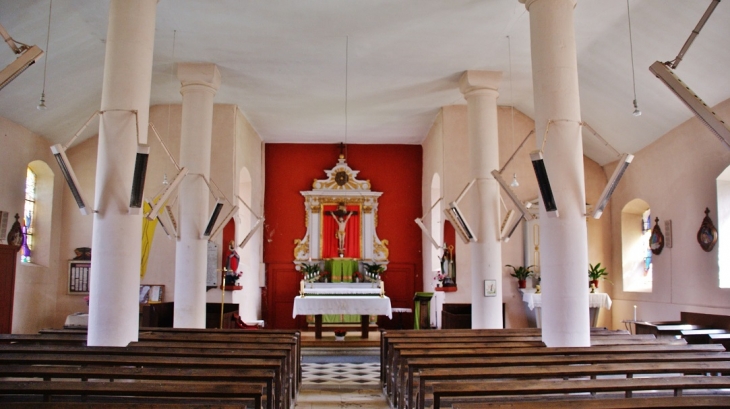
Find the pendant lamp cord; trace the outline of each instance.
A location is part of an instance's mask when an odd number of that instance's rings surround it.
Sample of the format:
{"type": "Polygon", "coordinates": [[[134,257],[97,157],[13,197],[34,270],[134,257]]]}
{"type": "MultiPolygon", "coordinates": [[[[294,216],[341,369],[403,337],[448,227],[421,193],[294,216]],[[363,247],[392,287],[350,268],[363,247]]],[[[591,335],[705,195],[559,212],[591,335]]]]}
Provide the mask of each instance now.
{"type": "Polygon", "coordinates": [[[49,3],[48,28],[47,26],[47,39],[46,43],[44,65],[43,78],[43,82],[41,100],[41,105],[45,106],[45,95],[46,77],[47,65],[49,54],[50,27],[51,27],[52,3],[53,0],[50,0],[49,3]]]}
{"type": "Polygon", "coordinates": [[[627,7],[628,24],[629,32],[630,47],[631,61],[632,77],[633,91],[633,103],[635,110],[633,115],[640,115],[640,111],[638,109],[636,90],[635,70],[634,65],[634,57],[633,46],[632,33],[630,13],[629,0],[626,1],[627,7]]]}

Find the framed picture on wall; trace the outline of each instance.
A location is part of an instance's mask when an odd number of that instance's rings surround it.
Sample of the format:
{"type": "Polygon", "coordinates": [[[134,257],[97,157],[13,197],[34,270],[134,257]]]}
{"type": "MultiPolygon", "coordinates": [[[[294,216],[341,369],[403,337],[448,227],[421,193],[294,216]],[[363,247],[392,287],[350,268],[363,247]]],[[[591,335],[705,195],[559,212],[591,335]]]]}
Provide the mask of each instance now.
{"type": "Polygon", "coordinates": [[[484,296],[487,297],[495,297],[497,293],[496,282],[496,280],[490,279],[486,279],[488,280],[484,280],[484,296]]]}
{"type": "Polygon", "coordinates": [[[91,262],[88,260],[80,261],[82,260],[73,260],[69,261],[68,284],[67,291],[68,289],[68,294],[77,294],[81,295],[88,294],[89,290],[89,282],[91,262]]]}

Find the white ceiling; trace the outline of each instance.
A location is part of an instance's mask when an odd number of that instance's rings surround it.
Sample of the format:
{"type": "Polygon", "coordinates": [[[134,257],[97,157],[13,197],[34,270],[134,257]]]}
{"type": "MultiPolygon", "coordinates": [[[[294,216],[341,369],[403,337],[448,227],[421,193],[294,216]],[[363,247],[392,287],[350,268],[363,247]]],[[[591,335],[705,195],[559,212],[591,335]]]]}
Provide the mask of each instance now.
{"type": "MultiPolygon", "coordinates": [[[[417,144],[423,141],[440,106],[465,103],[456,83],[464,69],[504,71],[498,104],[512,105],[532,117],[533,106],[528,14],[518,0],[430,0],[408,1],[283,0],[273,1],[235,0],[162,0],[158,3],[151,104],[180,103],[179,84],[173,72],[177,62],[210,62],[218,65],[223,80],[214,102],[238,105],[265,142],[338,143],[394,143],[417,144]]],[[[624,0],[579,0],[575,11],[582,118],[618,151],[634,153],[690,117],[692,113],[647,69],[652,62],[673,60],[706,9],[711,0],[632,0],[631,9],[637,97],[643,116],[634,117],[630,51],[626,4],[624,0]]],[[[0,114],[55,142],[66,143],[100,104],[109,0],[54,0],[47,62],[46,111],[36,111],[43,84],[43,58],[0,92],[0,114]]],[[[675,72],[711,106],[730,97],[730,3],[721,2],[675,72]]],[[[0,0],[0,22],[16,40],[46,48],[49,0],[0,0]]],[[[603,165],[617,156],[589,131],[584,131],[585,153],[603,165]]],[[[0,67],[8,64],[15,58],[9,49],[0,45],[0,67]]],[[[92,128],[84,136],[95,134],[92,128]]]]}

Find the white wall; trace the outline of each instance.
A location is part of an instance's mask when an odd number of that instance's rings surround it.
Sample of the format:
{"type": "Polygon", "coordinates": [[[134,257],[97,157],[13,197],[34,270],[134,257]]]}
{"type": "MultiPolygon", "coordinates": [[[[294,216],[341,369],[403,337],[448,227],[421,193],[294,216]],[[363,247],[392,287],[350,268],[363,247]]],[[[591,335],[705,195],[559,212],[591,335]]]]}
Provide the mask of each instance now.
{"type": "Polygon", "coordinates": [[[29,163],[38,160],[43,161],[54,174],[51,190],[51,212],[50,223],[45,223],[37,233],[46,236],[38,240],[43,247],[36,250],[44,255],[30,264],[19,263],[20,255],[17,262],[12,333],[32,333],[54,324],[53,313],[56,308],[57,277],[64,276],[66,265],[59,262],[59,245],[61,238],[62,189],[66,188],[65,183],[51,151],[49,141],[4,118],[0,118],[0,160],[3,175],[0,179],[0,210],[9,212],[10,219],[8,229],[14,220],[15,213],[23,216],[26,169],[29,163]]]}
{"type": "MultiPolygon", "coordinates": [[[[620,220],[620,212],[624,205],[636,197],[650,203],[652,218],[660,218],[660,226],[664,231],[664,221],[672,219],[673,231],[672,237],[673,248],[665,247],[661,254],[653,257],[653,291],[649,293],[623,292],[620,274],[614,276],[618,281],[614,287],[613,326],[623,328],[622,320],[631,319],[633,315],[633,305],[637,305],[637,319],[654,321],[679,319],[681,311],[701,312],[719,314],[730,314],[730,289],[720,289],[718,283],[718,247],[708,253],[702,250],[696,239],[707,206],[710,210],[710,216],[717,226],[717,210],[716,179],[730,163],[730,152],[706,127],[693,117],[675,128],[650,145],[635,154],[635,158],[612,197],[612,214],[615,220],[620,220]]],[[[714,111],[721,118],[730,118],[730,99],[715,106],[714,111]]],[[[620,249],[620,222],[612,225],[612,240],[615,248],[620,249]]],[[[613,252],[614,265],[622,265],[621,252],[613,252]]],[[[721,238],[724,232],[718,231],[721,238]]]]}

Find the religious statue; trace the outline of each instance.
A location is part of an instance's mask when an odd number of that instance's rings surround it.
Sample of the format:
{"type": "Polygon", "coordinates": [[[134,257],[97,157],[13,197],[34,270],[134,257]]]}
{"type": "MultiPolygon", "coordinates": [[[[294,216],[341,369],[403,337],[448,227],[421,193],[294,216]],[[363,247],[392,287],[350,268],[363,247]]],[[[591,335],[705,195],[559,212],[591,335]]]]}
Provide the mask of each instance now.
{"type": "Polygon", "coordinates": [[[226,286],[233,286],[237,285],[237,280],[242,275],[238,271],[237,272],[240,260],[240,257],[236,251],[235,247],[235,242],[231,240],[228,247],[229,252],[226,262],[224,281],[226,286]]]}
{"type": "Polygon", "coordinates": [[[335,216],[334,212],[330,214],[334,219],[338,226],[338,229],[336,233],[336,237],[338,241],[338,252],[341,257],[344,255],[345,249],[345,245],[346,227],[349,220],[353,213],[352,211],[345,213],[346,217],[345,218],[341,212],[339,216],[335,216]]]}
{"type": "Polygon", "coordinates": [[[453,254],[454,246],[449,246],[444,249],[443,256],[440,258],[441,262],[441,267],[443,279],[443,287],[452,287],[456,286],[456,271],[454,255],[453,254]]]}

